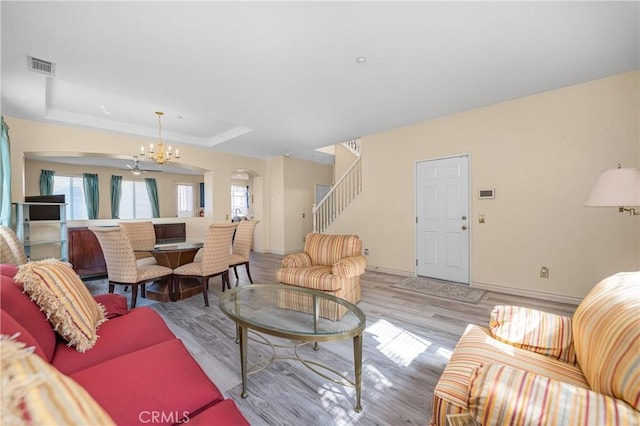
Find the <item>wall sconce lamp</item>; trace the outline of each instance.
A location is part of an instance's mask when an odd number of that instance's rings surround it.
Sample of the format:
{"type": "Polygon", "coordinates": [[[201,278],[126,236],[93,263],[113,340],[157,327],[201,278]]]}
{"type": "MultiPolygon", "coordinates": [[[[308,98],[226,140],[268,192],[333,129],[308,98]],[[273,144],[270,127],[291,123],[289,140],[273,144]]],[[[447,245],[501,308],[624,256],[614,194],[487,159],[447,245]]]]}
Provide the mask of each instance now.
{"type": "Polygon", "coordinates": [[[629,208],[629,206],[640,206],[640,170],[633,168],[622,168],[619,163],[617,168],[603,171],[597,181],[586,201],[585,205],[589,207],[617,207],[620,213],[627,211],[632,215],[640,215],[634,208],[629,208]]]}

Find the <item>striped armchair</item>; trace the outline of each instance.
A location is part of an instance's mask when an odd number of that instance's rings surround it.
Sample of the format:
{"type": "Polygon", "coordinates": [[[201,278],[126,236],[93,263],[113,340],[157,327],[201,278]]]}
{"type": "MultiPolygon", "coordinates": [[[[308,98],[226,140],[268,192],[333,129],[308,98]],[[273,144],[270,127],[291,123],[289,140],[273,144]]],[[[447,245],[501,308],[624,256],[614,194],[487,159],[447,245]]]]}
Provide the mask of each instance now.
{"type": "Polygon", "coordinates": [[[497,306],[492,312],[488,328],[470,324],[458,343],[433,393],[432,425],[478,424],[485,425],[519,424],[570,425],[640,425],[640,272],[616,274],[603,280],[592,289],[577,308],[572,318],[555,315],[521,307],[497,306]]]}
{"type": "MultiPolygon", "coordinates": [[[[353,303],[359,303],[361,296],[360,277],[365,271],[367,264],[366,258],[362,254],[362,243],[357,235],[337,235],[310,233],[306,237],[303,252],[286,255],[282,261],[282,268],[276,271],[276,281],[280,283],[320,290],[353,303]]],[[[290,300],[286,303],[289,308],[307,312],[312,310],[305,300],[290,300]]],[[[331,319],[338,319],[344,315],[344,311],[331,312],[321,305],[319,315],[331,319]]],[[[287,301],[281,301],[283,305],[287,301]]]]}

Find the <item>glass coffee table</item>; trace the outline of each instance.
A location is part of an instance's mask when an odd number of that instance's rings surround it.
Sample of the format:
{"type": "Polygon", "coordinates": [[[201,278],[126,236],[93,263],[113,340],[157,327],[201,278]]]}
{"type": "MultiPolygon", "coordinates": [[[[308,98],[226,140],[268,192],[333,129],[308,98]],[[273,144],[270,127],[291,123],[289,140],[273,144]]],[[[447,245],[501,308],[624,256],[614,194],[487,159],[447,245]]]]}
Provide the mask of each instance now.
{"type": "Polygon", "coordinates": [[[257,284],[237,287],[222,294],[219,300],[220,309],[236,323],[239,343],[242,380],[242,397],[247,398],[247,375],[258,372],[267,367],[276,359],[296,360],[323,377],[337,384],[354,387],[356,392],[355,412],[361,412],[362,354],[362,340],[366,322],[365,314],[354,304],[322,292],[304,288],[286,285],[263,285],[257,284]],[[318,343],[348,339],[353,337],[355,378],[351,379],[343,374],[323,364],[300,357],[297,347],[312,342],[316,343],[314,349],[318,351],[318,343]],[[248,370],[247,363],[248,330],[300,342],[292,346],[273,345],[265,338],[259,334],[261,340],[272,347],[273,355],[266,363],[261,363],[248,370]],[[288,357],[276,356],[276,347],[293,348],[294,356],[288,357]],[[331,372],[340,379],[328,376],[324,372],[331,372]]]}

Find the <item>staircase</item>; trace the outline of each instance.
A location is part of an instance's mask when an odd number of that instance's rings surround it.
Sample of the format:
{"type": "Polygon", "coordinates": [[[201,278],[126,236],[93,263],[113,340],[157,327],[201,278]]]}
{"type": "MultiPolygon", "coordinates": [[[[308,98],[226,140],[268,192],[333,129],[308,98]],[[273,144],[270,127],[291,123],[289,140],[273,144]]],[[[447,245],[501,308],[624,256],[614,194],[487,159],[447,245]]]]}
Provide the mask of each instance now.
{"type": "Polygon", "coordinates": [[[356,139],[341,143],[357,157],[355,161],[319,203],[313,206],[313,232],[320,233],[324,232],[329,226],[362,190],[362,174],[360,150],[360,139],[356,139]]]}

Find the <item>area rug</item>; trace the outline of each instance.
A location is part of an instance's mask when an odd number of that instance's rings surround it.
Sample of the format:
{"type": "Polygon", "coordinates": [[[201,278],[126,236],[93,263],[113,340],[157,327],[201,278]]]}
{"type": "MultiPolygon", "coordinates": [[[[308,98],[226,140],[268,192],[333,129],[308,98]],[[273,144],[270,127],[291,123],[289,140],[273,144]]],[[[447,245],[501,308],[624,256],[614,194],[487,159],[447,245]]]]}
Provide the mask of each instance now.
{"type": "Polygon", "coordinates": [[[391,287],[412,291],[429,295],[470,303],[477,304],[485,293],[487,291],[473,288],[466,285],[450,282],[440,281],[428,278],[420,277],[408,277],[393,285],[391,287]]]}

